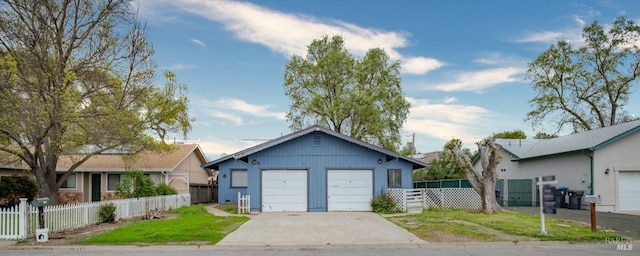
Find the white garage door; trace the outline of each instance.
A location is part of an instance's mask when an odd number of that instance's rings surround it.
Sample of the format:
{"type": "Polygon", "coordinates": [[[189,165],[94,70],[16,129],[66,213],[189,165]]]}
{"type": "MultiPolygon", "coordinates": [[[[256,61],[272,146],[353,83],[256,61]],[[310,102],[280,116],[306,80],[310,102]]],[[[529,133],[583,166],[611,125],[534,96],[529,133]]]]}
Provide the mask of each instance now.
{"type": "Polygon", "coordinates": [[[327,195],[328,211],[371,211],[370,203],[373,193],[373,185],[372,170],[328,170],[327,177],[328,182],[327,195]]]}
{"type": "Polygon", "coordinates": [[[618,192],[619,211],[635,211],[640,210],[640,171],[634,171],[632,172],[619,172],[618,182],[619,194],[618,192]]]}
{"type": "Polygon", "coordinates": [[[307,212],[307,170],[264,170],[262,173],[262,212],[297,211],[307,212]]]}

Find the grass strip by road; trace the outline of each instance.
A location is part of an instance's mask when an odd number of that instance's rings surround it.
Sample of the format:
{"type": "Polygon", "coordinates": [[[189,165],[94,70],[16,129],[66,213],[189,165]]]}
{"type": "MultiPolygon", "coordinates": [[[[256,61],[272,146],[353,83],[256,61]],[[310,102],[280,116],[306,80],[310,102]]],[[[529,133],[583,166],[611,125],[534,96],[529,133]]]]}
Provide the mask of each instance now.
{"type": "Polygon", "coordinates": [[[118,228],[103,234],[98,235],[76,241],[76,243],[86,245],[102,245],[106,244],[113,245],[175,244],[181,244],[199,242],[204,242],[212,245],[218,242],[228,234],[238,228],[243,223],[250,219],[246,217],[225,217],[215,216],[207,212],[203,205],[192,205],[187,207],[183,207],[172,211],[169,213],[177,213],[179,217],[172,219],[165,219],[142,221],[137,221],[129,225],[118,228]]]}
{"type": "Polygon", "coordinates": [[[566,220],[561,220],[550,217],[545,218],[547,235],[541,234],[540,229],[540,217],[536,215],[507,211],[491,214],[476,213],[463,210],[435,210],[427,210],[420,214],[390,217],[388,219],[420,237],[428,241],[433,239],[435,235],[441,236],[445,233],[454,236],[461,236],[480,241],[499,241],[503,240],[499,234],[504,234],[511,236],[528,238],[532,240],[553,241],[587,242],[592,241],[604,241],[608,239],[617,239],[621,238],[618,234],[602,231],[592,232],[588,224],[566,220]]]}

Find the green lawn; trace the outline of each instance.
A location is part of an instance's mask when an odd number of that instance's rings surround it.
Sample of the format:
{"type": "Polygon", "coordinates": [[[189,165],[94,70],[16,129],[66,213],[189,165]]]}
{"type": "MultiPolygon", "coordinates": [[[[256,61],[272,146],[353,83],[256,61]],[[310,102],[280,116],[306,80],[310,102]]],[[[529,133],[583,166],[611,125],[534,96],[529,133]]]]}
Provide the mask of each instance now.
{"type": "Polygon", "coordinates": [[[228,234],[236,229],[243,223],[247,221],[248,217],[223,217],[215,216],[207,212],[204,206],[200,205],[192,205],[192,206],[180,208],[170,212],[180,215],[174,219],[165,219],[145,221],[137,221],[127,226],[121,227],[106,233],[78,240],[77,243],[85,245],[94,244],[127,245],[134,244],[172,244],[199,243],[215,244],[228,234]]]}
{"type": "Polygon", "coordinates": [[[547,235],[543,235],[540,231],[540,216],[515,212],[503,212],[491,214],[474,213],[462,210],[429,210],[420,214],[391,217],[387,218],[420,237],[428,241],[443,235],[467,237],[472,240],[483,241],[500,241],[507,237],[511,238],[516,237],[525,238],[529,240],[564,241],[578,242],[597,241],[605,241],[605,239],[620,238],[617,234],[603,231],[591,232],[589,224],[557,219],[550,217],[545,218],[547,235]]]}

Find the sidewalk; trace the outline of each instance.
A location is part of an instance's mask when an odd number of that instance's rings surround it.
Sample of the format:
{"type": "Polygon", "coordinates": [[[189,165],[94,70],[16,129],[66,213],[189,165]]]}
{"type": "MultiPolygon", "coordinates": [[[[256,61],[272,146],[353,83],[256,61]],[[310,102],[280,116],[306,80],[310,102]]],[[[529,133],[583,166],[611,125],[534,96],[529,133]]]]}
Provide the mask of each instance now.
{"type": "Polygon", "coordinates": [[[207,211],[212,214],[216,216],[226,217],[233,216],[242,216],[250,218],[252,218],[256,216],[255,214],[232,214],[217,208],[218,204],[207,204],[206,207],[207,211]]]}
{"type": "Polygon", "coordinates": [[[0,239],[0,249],[4,249],[16,244],[16,241],[14,240],[10,240],[0,239]]]}

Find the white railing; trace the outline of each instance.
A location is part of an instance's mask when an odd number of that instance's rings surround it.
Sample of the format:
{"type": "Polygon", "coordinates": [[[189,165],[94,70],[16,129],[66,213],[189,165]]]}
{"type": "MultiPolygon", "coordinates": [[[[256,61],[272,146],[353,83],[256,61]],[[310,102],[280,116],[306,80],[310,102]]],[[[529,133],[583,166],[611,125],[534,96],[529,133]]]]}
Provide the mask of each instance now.
{"type": "MultiPolygon", "coordinates": [[[[103,204],[112,203],[116,206],[116,219],[122,219],[143,216],[150,210],[158,209],[164,211],[178,208],[190,205],[190,194],[173,195],[126,199],[107,201],[48,206],[44,207],[44,212],[45,228],[48,228],[49,232],[57,232],[70,229],[78,228],[99,223],[98,210],[103,204]]],[[[20,239],[35,234],[35,229],[39,227],[39,216],[37,207],[32,207],[25,199],[21,199],[20,204],[10,208],[0,209],[0,239],[20,239]]]]}
{"type": "Polygon", "coordinates": [[[424,195],[421,189],[388,189],[387,191],[388,195],[392,198],[395,204],[397,209],[403,212],[412,213],[417,213],[422,212],[423,208],[423,197],[424,195]]]}
{"type": "Polygon", "coordinates": [[[250,211],[250,195],[244,195],[243,197],[239,191],[238,193],[238,214],[249,213],[250,211]]]}
{"type": "Polygon", "coordinates": [[[392,198],[398,209],[404,212],[419,212],[423,209],[435,208],[454,209],[481,209],[481,199],[477,192],[472,188],[422,188],[420,189],[388,189],[387,192],[392,198]]]}

